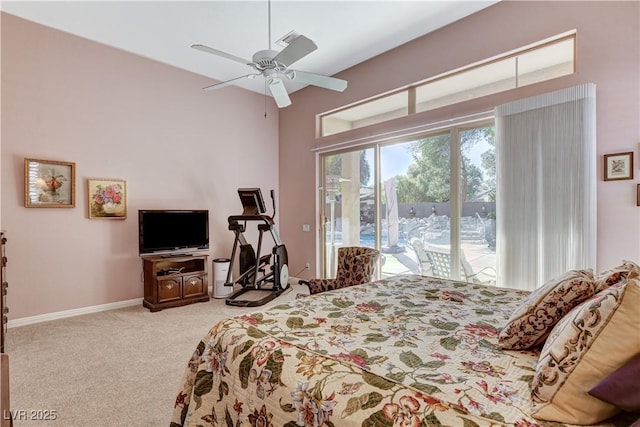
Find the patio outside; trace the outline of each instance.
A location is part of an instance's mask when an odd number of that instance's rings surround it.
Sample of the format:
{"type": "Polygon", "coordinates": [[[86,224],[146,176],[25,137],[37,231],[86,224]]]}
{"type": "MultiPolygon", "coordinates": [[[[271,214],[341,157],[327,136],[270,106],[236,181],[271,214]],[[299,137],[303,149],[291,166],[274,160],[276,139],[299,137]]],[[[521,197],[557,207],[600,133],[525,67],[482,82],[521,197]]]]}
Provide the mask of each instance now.
{"type": "Polygon", "coordinates": [[[324,270],[329,278],[336,272],[337,247],[359,245],[381,249],[381,277],[399,274],[420,274],[446,278],[455,277],[450,261],[451,244],[460,251],[460,280],[496,284],[495,225],[495,141],[493,124],[470,128],[462,128],[454,132],[440,132],[416,140],[350,151],[324,156],[324,195],[326,203],[324,209],[325,262],[324,270]],[[452,188],[451,154],[452,144],[451,135],[458,136],[459,164],[456,188],[452,188]],[[460,220],[459,241],[451,241],[451,218],[460,220]],[[451,212],[451,201],[454,197],[460,199],[460,213],[451,212]],[[373,178],[381,180],[376,184],[373,178]]]}
{"type": "MultiPolygon", "coordinates": [[[[386,219],[381,222],[381,277],[403,274],[419,274],[440,277],[449,277],[446,269],[435,267],[430,259],[425,257],[425,250],[430,256],[435,252],[443,254],[445,258],[449,256],[450,244],[450,218],[446,215],[438,215],[434,213],[424,217],[413,216],[416,211],[416,206],[401,206],[401,210],[409,212],[411,216],[399,218],[399,237],[397,245],[391,247],[388,242],[388,225],[386,219]],[[422,245],[423,251],[417,250],[418,245],[422,245]]],[[[461,247],[463,260],[466,264],[466,270],[461,266],[461,278],[485,284],[496,285],[495,221],[494,216],[495,203],[470,203],[466,210],[478,207],[478,211],[472,216],[461,217],[461,247]]],[[[374,223],[361,224],[360,235],[360,246],[375,247],[374,223]]],[[[335,248],[342,246],[340,217],[335,224],[335,248]]]]}

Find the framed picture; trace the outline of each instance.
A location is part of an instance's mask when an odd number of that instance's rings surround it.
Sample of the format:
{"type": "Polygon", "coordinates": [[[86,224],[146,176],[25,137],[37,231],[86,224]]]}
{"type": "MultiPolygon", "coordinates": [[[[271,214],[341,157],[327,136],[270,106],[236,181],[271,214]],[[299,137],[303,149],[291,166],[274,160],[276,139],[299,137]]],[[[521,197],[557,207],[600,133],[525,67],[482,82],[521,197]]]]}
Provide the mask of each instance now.
{"type": "Polygon", "coordinates": [[[620,153],[604,155],[604,181],[619,180],[624,180],[633,179],[633,152],[626,152],[624,153],[620,153]]]}
{"type": "Polygon", "coordinates": [[[88,195],[88,210],[90,219],[125,219],[127,214],[126,197],[126,181],[119,179],[110,179],[90,178],[87,181],[88,195]]]}
{"type": "Polygon", "coordinates": [[[637,184],[637,206],[639,206],[640,208],[640,184],[637,184]]]}
{"type": "Polygon", "coordinates": [[[24,158],[25,207],[30,208],[71,208],[75,207],[75,163],[58,161],[33,159],[24,158]]]}

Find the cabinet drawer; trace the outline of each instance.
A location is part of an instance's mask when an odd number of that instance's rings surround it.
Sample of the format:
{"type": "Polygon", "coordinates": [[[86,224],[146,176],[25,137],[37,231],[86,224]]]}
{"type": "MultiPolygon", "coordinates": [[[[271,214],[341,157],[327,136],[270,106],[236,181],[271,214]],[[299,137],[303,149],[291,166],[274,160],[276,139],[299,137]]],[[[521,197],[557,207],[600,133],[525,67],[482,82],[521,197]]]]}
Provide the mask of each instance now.
{"type": "Polygon", "coordinates": [[[172,279],[158,280],[157,284],[158,288],[158,302],[163,302],[180,299],[182,295],[181,294],[181,287],[180,278],[172,279]]]}
{"type": "Polygon", "coordinates": [[[206,294],[207,290],[204,287],[204,281],[202,275],[194,275],[190,276],[183,276],[183,296],[186,297],[194,295],[199,295],[206,294]]]}

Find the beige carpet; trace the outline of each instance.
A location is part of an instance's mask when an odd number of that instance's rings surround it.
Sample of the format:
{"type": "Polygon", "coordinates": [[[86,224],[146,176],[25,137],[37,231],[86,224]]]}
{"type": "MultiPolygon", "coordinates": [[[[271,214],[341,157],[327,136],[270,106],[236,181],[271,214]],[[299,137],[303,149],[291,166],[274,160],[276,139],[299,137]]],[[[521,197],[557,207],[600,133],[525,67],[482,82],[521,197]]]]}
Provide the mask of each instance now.
{"type": "MultiPolygon", "coordinates": [[[[208,302],[164,310],[152,313],[140,306],[80,316],[9,329],[5,351],[9,354],[10,364],[11,410],[15,411],[24,410],[28,419],[32,411],[55,411],[56,420],[42,421],[25,419],[15,421],[15,427],[40,426],[88,427],[101,426],[168,426],[174,402],[186,364],[200,340],[216,322],[224,318],[261,308],[241,308],[226,306],[224,300],[213,299],[208,302]]],[[[285,294],[275,299],[271,304],[294,300],[296,293],[308,293],[307,288],[296,284],[285,294]]]]}

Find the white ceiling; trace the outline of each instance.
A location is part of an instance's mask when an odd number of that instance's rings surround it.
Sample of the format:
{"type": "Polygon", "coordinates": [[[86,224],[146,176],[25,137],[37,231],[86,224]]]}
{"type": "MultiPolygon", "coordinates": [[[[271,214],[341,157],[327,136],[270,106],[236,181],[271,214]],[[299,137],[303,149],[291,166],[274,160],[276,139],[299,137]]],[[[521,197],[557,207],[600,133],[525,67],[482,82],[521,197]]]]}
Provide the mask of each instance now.
{"type": "MultiPolygon", "coordinates": [[[[4,1],[0,3],[2,11],[54,28],[221,81],[228,80],[254,71],[250,67],[189,48],[193,44],[203,44],[249,60],[256,51],[266,49],[268,44],[268,0],[255,1],[239,0],[177,1],[4,1]]],[[[272,49],[282,50],[274,42],[292,30],[311,38],[319,48],[294,64],[292,68],[321,74],[332,75],[361,62],[496,3],[498,0],[431,1],[427,0],[399,1],[350,1],[304,0],[293,1],[271,0],[271,27],[272,49]]],[[[240,79],[236,85],[260,93],[264,93],[264,82],[260,79],[240,79]]],[[[287,80],[286,85],[290,93],[304,86],[287,80]]]]}

